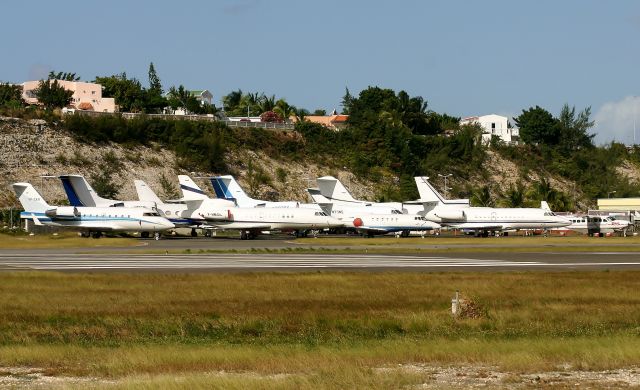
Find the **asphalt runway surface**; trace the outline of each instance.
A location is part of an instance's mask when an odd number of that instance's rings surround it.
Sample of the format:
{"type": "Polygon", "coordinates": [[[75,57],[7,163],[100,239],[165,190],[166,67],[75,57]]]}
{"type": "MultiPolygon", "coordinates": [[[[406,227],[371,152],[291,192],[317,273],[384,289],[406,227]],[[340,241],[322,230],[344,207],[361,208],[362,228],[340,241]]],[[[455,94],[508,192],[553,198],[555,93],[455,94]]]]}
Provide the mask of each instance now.
{"type": "Polygon", "coordinates": [[[93,271],[122,271],[139,272],[146,271],[183,272],[261,271],[358,270],[372,271],[395,270],[420,271],[488,271],[531,270],[586,270],[609,269],[640,269],[640,256],[636,253],[613,252],[599,253],[474,253],[437,255],[326,254],[138,254],[116,253],[104,254],[36,253],[12,254],[0,253],[0,270],[93,271]]]}
{"type": "MultiPolygon", "coordinates": [[[[251,252],[252,248],[267,250],[280,250],[290,248],[316,248],[325,247],[321,238],[310,244],[302,244],[287,236],[272,236],[257,240],[240,240],[236,238],[173,238],[156,241],[139,239],[136,246],[122,247],[31,249],[0,249],[0,270],[40,270],[105,272],[110,271],[146,272],[150,271],[171,272],[273,271],[350,270],[377,271],[390,270],[425,271],[499,271],[522,270],[569,270],[640,269],[640,252],[561,252],[490,252],[479,250],[475,253],[473,248],[487,247],[487,243],[461,240],[461,244],[440,245],[435,238],[419,244],[386,246],[380,245],[368,246],[376,249],[376,253],[360,253],[336,254],[328,252],[310,253],[277,253],[251,252]],[[234,249],[239,253],[205,253],[209,250],[226,251],[234,249]],[[420,250],[409,254],[400,251],[407,248],[420,250]],[[448,248],[446,253],[430,250],[448,248]],[[464,248],[464,252],[455,253],[456,248],[464,248]],[[192,253],[177,253],[188,250],[192,253]]],[[[334,249],[355,248],[365,250],[366,246],[330,246],[334,249]]],[[[505,240],[489,245],[498,247],[509,246],[509,242],[505,240]]],[[[544,245],[544,247],[561,247],[565,244],[544,245]]]]}

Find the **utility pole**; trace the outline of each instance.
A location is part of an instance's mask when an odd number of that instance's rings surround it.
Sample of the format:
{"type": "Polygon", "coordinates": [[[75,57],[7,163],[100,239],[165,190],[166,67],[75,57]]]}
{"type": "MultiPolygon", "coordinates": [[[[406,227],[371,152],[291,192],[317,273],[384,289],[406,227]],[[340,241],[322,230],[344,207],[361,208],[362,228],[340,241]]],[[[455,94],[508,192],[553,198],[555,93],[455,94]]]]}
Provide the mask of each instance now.
{"type": "Polygon", "coordinates": [[[453,174],[449,174],[441,175],[443,174],[438,174],[438,176],[444,178],[444,196],[446,200],[447,198],[447,189],[448,191],[447,179],[453,174]]]}

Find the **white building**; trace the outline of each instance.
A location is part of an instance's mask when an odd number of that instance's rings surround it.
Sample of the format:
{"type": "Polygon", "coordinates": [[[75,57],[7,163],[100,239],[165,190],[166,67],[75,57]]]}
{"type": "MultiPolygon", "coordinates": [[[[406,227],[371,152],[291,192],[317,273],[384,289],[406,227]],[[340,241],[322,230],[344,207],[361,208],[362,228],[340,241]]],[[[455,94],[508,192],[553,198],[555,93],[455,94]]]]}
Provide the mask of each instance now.
{"type": "Polygon", "coordinates": [[[509,122],[507,117],[494,114],[469,117],[461,119],[460,124],[461,125],[477,123],[483,128],[482,141],[485,144],[489,144],[493,135],[500,138],[503,142],[508,143],[518,142],[519,138],[519,129],[509,127],[509,122]]]}

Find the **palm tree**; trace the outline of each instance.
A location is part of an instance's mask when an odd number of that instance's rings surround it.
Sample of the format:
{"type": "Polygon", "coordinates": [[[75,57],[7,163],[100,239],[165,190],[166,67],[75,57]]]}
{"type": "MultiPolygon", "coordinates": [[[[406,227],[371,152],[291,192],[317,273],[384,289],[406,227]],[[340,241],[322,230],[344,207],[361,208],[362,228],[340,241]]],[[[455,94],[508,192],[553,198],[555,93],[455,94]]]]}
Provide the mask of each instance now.
{"type": "Polygon", "coordinates": [[[473,191],[470,200],[473,206],[490,207],[494,207],[494,202],[491,195],[489,186],[485,185],[473,191]]]}
{"type": "Polygon", "coordinates": [[[271,95],[270,97],[263,94],[258,98],[258,106],[261,114],[262,113],[274,110],[276,103],[275,99],[275,95],[271,95]]]}
{"type": "Polygon", "coordinates": [[[514,208],[525,207],[525,191],[524,187],[521,183],[517,183],[514,187],[512,184],[505,194],[505,198],[500,201],[500,205],[503,207],[514,208]]]}
{"type": "Polygon", "coordinates": [[[527,192],[528,198],[529,198],[536,203],[538,203],[535,207],[539,207],[539,201],[547,201],[550,205],[555,204],[558,196],[558,191],[552,188],[551,184],[546,178],[542,177],[538,182],[533,183],[529,190],[527,192]]]}
{"type": "Polygon", "coordinates": [[[238,91],[233,91],[227,95],[222,98],[224,106],[224,110],[227,112],[231,112],[235,110],[239,106],[242,99],[243,94],[241,89],[236,90],[238,91]]]}
{"type": "Polygon", "coordinates": [[[273,111],[282,117],[285,122],[289,122],[291,117],[296,116],[296,107],[288,104],[284,99],[279,99],[275,104],[273,111]]]}

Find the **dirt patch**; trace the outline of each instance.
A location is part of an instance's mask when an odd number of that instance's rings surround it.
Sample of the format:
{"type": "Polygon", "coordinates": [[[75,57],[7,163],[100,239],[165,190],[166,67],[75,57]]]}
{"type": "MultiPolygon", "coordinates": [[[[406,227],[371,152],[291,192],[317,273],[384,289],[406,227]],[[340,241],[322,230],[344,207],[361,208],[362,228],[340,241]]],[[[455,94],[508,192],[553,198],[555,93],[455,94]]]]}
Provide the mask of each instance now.
{"type": "Polygon", "coordinates": [[[427,374],[428,380],[417,388],[426,389],[438,389],[447,388],[462,389],[479,387],[486,388],[514,389],[533,388],[610,388],[635,388],[640,386],[640,369],[636,367],[603,371],[585,371],[573,370],[569,367],[560,368],[556,371],[525,373],[504,371],[496,367],[478,366],[480,365],[443,367],[427,365],[398,365],[400,366],[378,369],[384,371],[398,370],[413,373],[427,374]]]}
{"type": "Polygon", "coordinates": [[[57,376],[52,375],[42,368],[26,367],[0,367],[0,388],[44,388],[72,386],[91,386],[112,384],[113,382],[97,378],[81,377],[57,376]]]}

